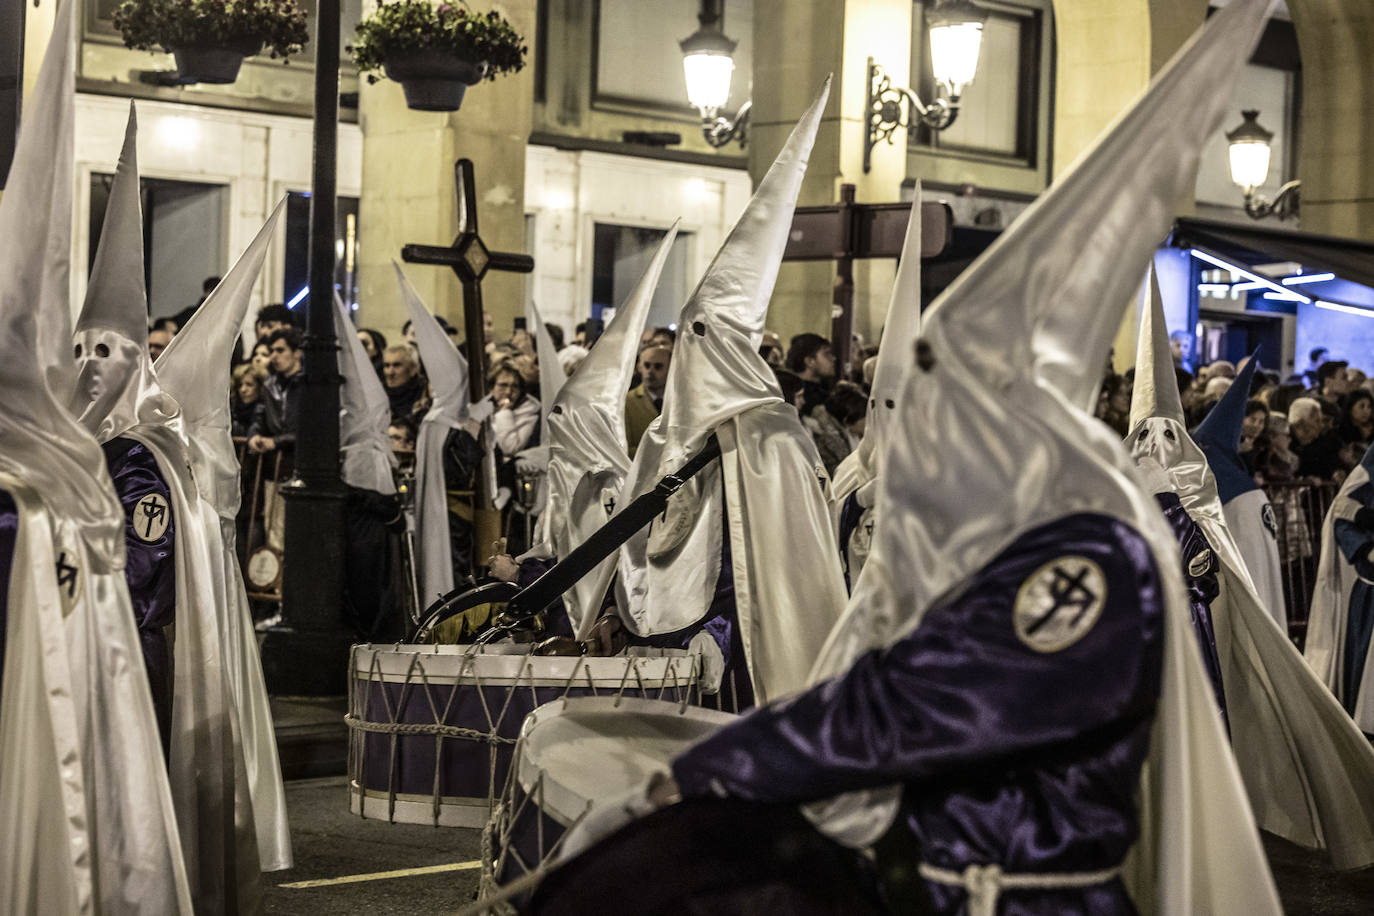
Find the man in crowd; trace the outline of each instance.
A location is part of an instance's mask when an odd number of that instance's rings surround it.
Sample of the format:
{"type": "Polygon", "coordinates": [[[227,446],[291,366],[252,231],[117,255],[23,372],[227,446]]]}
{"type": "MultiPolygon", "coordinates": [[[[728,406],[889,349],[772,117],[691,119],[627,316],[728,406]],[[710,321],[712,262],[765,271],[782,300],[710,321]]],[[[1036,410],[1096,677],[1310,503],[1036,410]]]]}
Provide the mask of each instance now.
{"type": "Polygon", "coordinates": [[[392,346],[385,349],[382,356],[382,375],[391,407],[392,421],[412,418],[416,404],[425,394],[425,381],[419,374],[419,365],[414,351],[408,346],[392,346]]]}
{"type": "Polygon", "coordinates": [[[255,336],[258,341],[266,341],[268,335],[277,330],[293,326],[293,316],[290,310],[280,303],[273,303],[260,308],[255,318],[255,336]]]}
{"type": "Polygon", "coordinates": [[[170,319],[175,322],[177,331],[184,327],[200,306],[220,282],[221,278],[217,276],[209,276],[202,281],[202,293],[195,303],[183,309],[170,319]]]}
{"type": "Polygon", "coordinates": [[[1312,477],[1324,480],[1332,480],[1337,472],[1341,470],[1340,454],[1341,444],[1338,436],[1326,428],[1321,402],[1309,397],[1296,399],[1288,410],[1288,418],[1299,463],[1297,474],[1301,477],[1312,477]]]}
{"type": "Polygon", "coordinates": [[[651,343],[640,351],[637,368],[642,382],[629,391],[626,401],[625,420],[629,454],[633,457],[642,436],[650,424],[661,412],[665,387],[672,355],[672,347],[651,343]]]}
{"type": "Polygon", "coordinates": [[[264,480],[264,520],[268,545],[279,551],[284,548],[284,506],[279,489],[279,481],[288,478],[291,474],[294,445],[299,425],[301,403],[300,390],[303,383],[299,332],[290,326],[271,331],[268,337],[271,375],[264,386],[262,401],[248,430],[247,449],[256,454],[277,450],[281,452],[276,474],[264,480]]]}
{"type": "Polygon", "coordinates": [[[812,333],[804,333],[795,336],[791,339],[785,362],[786,368],[802,380],[804,393],[801,411],[804,416],[810,413],[815,407],[824,403],[828,396],[829,386],[835,377],[836,361],[830,342],[820,335],[812,333]]]}
{"type": "Polygon", "coordinates": [[[173,334],[169,331],[161,328],[150,330],[148,334],[148,352],[150,360],[155,361],[161,353],[171,341],[173,334]]]}
{"type": "Polygon", "coordinates": [[[1312,394],[1323,401],[1333,404],[1338,404],[1341,398],[1351,389],[1347,379],[1347,362],[1343,360],[1329,360],[1319,365],[1316,371],[1316,384],[1312,394]]]}

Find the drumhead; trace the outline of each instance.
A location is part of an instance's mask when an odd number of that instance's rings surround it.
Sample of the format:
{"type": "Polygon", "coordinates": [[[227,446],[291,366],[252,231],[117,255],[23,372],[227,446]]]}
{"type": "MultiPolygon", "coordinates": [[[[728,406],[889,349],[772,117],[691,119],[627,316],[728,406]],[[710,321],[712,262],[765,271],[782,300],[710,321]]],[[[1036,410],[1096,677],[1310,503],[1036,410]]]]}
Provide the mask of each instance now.
{"type": "Polygon", "coordinates": [[[571,825],[591,804],[617,797],[645,782],[652,773],[667,769],[669,762],[694,743],[737,718],[731,714],[705,708],[658,700],[598,696],[562,699],[536,708],[524,721],[517,777],[524,792],[542,807],[543,812],[565,826],[571,825]]]}
{"type": "Polygon", "coordinates": [[[688,687],[698,680],[698,659],[686,650],[660,649],[633,647],[628,654],[606,657],[532,656],[529,644],[506,644],[480,646],[454,645],[396,644],[384,646],[358,645],[353,647],[352,677],[355,681],[418,682],[422,679],[428,683],[447,685],[477,682],[490,686],[561,687],[570,684],[614,692],[623,685],[626,689],[688,687]]]}

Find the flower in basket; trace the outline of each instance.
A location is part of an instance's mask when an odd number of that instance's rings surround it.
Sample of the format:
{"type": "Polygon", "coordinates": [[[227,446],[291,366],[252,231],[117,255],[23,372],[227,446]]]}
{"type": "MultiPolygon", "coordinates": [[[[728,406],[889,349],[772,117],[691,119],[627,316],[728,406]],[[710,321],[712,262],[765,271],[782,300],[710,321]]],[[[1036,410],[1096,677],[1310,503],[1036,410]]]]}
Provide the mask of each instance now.
{"type": "Polygon", "coordinates": [[[426,53],[435,53],[472,63],[482,79],[494,80],[498,75],[517,72],[523,68],[528,50],[523,38],[507,20],[497,12],[478,13],[446,2],[434,4],[426,0],[398,0],[380,3],[376,11],[358,23],[354,42],[349,47],[358,70],[373,84],[381,78],[375,72],[398,58],[426,53]]]}
{"type": "Polygon", "coordinates": [[[137,50],[174,50],[186,48],[222,47],[252,54],[265,47],[273,58],[286,58],[300,52],[309,38],[306,14],[294,0],[124,0],[114,12],[114,25],[121,33],[127,47],[137,50]]]}

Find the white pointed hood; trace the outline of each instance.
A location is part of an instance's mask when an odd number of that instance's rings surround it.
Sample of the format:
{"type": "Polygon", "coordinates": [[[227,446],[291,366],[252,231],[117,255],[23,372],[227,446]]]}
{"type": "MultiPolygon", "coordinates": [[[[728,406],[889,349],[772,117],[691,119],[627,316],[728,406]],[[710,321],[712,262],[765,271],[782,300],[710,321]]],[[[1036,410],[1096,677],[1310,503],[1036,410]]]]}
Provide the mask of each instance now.
{"type": "Polygon", "coordinates": [[[124,143],[110,192],[108,205],[81,315],[76,323],[74,342],[78,372],[77,387],[71,406],[84,426],[104,444],[139,424],[159,425],[173,420],[179,411],[174,401],[159,390],[148,354],[148,312],[144,268],[144,246],[139,173],[137,162],[137,124],[134,106],[131,101],[124,143]]]}
{"type": "Polygon", "coordinates": [[[630,540],[621,551],[617,604],[631,631],[644,635],[677,631],[699,623],[711,607],[720,575],[724,538],[728,534],[738,626],[756,696],[761,702],[799,689],[833,619],[843,605],[844,586],[823,486],[826,476],[814,444],[793,408],[784,402],[774,374],[757,349],[805,169],[829,94],[829,80],[799,121],[683,310],[666,383],[663,412],[644,433],[619,502],[625,506],[698,453],[713,433],[719,440],[723,454],[673,496],[664,515],[630,540]]]}
{"type": "Polygon", "coordinates": [[[1214,475],[1203,452],[1185,428],[1157,285],[1142,319],[1137,358],[1137,392],[1143,378],[1147,383],[1132,407],[1132,427],[1126,443],[1148,479],[1167,483],[1194,522],[1200,527],[1219,562],[1219,594],[1211,604],[1232,745],[1259,826],[1301,846],[1326,848],[1338,869],[1360,868],[1374,862],[1374,751],[1349,716],[1304,661],[1259,595],[1244,557],[1228,525],[1214,475]]]}
{"type": "MultiPolygon", "coordinates": [[[[1280,909],[1229,749],[1193,641],[1175,545],[1153,499],[1136,484],[1129,457],[1109,429],[1086,414],[1111,338],[1153,249],[1169,230],[1173,205],[1192,185],[1202,144],[1219,127],[1230,85],[1247,60],[1264,24],[1266,0],[1237,0],[1209,21],[1090,150],[949,287],[925,315],[916,366],[909,369],[900,406],[903,434],[890,440],[878,495],[874,546],[844,618],[835,629],[813,675],[817,680],[840,674],[867,650],[891,643],[917,626],[930,607],[969,580],[1021,534],[1075,512],[1117,516],[1149,540],[1166,590],[1164,683],[1151,750],[1148,821],[1163,831],[1141,843],[1143,911],[1276,913],[1280,909]]],[[[817,814],[828,830],[852,840],[871,839],[889,823],[896,796],[873,792],[843,796],[817,814]]]]}
{"type": "Polygon", "coordinates": [[[198,488],[222,519],[234,520],[241,501],[238,457],[233,441],[228,377],[232,353],[248,310],[252,294],[286,204],[283,198],[237,261],[156,360],[155,369],[160,387],[175,399],[180,408],[198,488]]]}
{"type": "MultiPolygon", "coordinates": [[[[540,523],[552,557],[563,558],[605,524],[613,510],[630,465],[624,418],[626,395],[634,371],[641,336],[657,284],[677,232],[677,222],[665,236],[644,274],[582,363],[552,399],[544,434],[549,452],[549,499],[540,523]]],[[[594,621],[615,570],[615,558],[610,556],[563,597],[574,632],[581,638],[594,621]]]]}
{"type": "Polygon", "coordinates": [[[342,300],[336,294],[334,298],[335,329],[339,344],[338,365],[343,382],[340,394],[340,445],[342,456],[341,476],[348,486],[384,494],[395,493],[393,470],[396,463],[387,432],[390,419],[390,405],[385,389],[364,349],[342,300]]]}
{"type": "Polygon", "coordinates": [[[535,339],[540,385],[541,419],[546,426],[553,403],[567,378],[558,359],[558,352],[535,303],[531,301],[526,308],[526,316],[528,331],[535,339]]]}
{"type": "Polygon", "coordinates": [[[432,402],[422,421],[416,447],[415,502],[420,603],[423,607],[454,587],[447,501],[447,484],[444,477],[443,453],[450,431],[460,427],[467,417],[469,392],[467,359],[455,347],[408,281],[400,265],[394,264],[399,284],[408,307],[418,349],[429,383],[432,402]]]}
{"type": "Polygon", "coordinates": [[[882,331],[882,337],[871,391],[865,432],[859,446],[845,458],[835,472],[830,492],[832,502],[839,504],[852,493],[861,490],[880,474],[886,440],[899,422],[898,402],[903,392],[903,379],[912,358],[913,348],[921,329],[921,223],[922,191],[918,181],[915,188],[909,220],[882,331]]]}
{"type": "Polygon", "coordinates": [[[0,293],[0,391],[0,484],[17,502],[19,522],[9,590],[4,688],[0,695],[0,817],[12,837],[0,846],[0,884],[9,908],[17,912],[191,913],[191,904],[166,774],[155,762],[161,751],[145,673],[138,663],[139,642],[124,576],[124,515],[97,442],[68,410],[75,390],[68,282],[71,246],[76,2],[57,6],[54,29],[20,132],[0,211],[0,293]]]}

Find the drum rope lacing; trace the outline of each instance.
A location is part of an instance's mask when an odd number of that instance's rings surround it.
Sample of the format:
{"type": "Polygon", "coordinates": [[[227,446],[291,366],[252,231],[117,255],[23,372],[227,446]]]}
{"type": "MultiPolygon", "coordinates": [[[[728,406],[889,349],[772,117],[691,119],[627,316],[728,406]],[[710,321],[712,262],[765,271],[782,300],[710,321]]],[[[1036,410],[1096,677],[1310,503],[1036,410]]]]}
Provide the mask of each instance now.
{"type": "MultiPolygon", "coordinates": [[[[488,813],[495,811],[497,771],[496,746],[515,746],[519,739],[499,734],[516,692],[522,686],[528,686],[533,706],[541,705],[539,689],[558,689],[556,684],[540,688],[534,670],[534,656],[526,656],[516,676],[517,684],[509,689],[495,716],[487,695],[487,686],[477,669],[478,652],[465,651],[455,683],[433,684],[421,659],[437,653],[412,653],[398,691],[386,689],[397,682],[387,682],[378,652],[369,659],[366,684],[381,686],[380,691],[365,690],[360,703],[355,678],[349,681],[348,711],[344,718],[351,734],[358,733],[360,740],[350,742],[350,762],[356,761],[359,785],[367,785],[364,771],[367,757],[361,736],[368,734],[388,735],[387,820],[396,821],[398,738],[432,736],[435,744],[431,799],[433,823],[438,826],[444,805],[441,790],[443,758],[441,749],[444,739],[464,739],[487,744],[492,750],[488,763],[488,813]],[[442,705],[435,696],[436,686],[453,687],[467,683],[473,686],[489,730],[447,724],[460,691],[450,688],[442,705]],[[401,712],[408,708],[417,686],[425,695],[431,722],[398,722],[401,712]],[[387,721],[375,721],[370,715],[378,694],[387,721]]],[[[675,698],[682,713],[690,706],[693,685],[700,691],[696,657],[681,658],[691,666],[690,678],[683,678],[677,657],[668,657],[666,676],[659,676],[656,695],[641,670],[641,657],[629,656],[613,695],[617,706],[627,690],[634,689],[640,697],[663,699],[666,692],[675,698]]],[[[585,686],[592,696],[601,696],[588,657],[580,657],[563,683],[558,699],[566,699],[573,688],[585,686]]],[[[353,646],[349,667],[356,672],[357,651],[371,646],[353,646]]],[[[366,816],[364,804],[359,811],[366,816]]]]}

